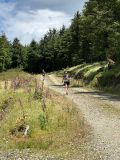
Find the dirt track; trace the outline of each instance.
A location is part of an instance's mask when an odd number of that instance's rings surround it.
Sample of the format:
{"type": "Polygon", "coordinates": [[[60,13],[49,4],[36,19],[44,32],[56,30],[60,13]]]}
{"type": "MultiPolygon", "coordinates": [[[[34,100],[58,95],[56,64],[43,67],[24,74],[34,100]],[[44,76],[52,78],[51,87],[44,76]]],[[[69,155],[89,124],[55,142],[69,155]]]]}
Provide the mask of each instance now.
{"type": "MultiPolygon", "coordinates": [[[[90,160],[91,160],[95,159],[108,160],[120,160],[120,100],[117,96],[113,96],[109,95],[96,91],[90,91],[81,87],[79,88],[71,88],[67,97],[73,100],[81,111],[83,113],[84,117],[88,123],[93,129],[93,137],[92,141],[87,144],[89,149],[88,152],[92,152],[93,156],[92,159],[90,157],[90,160]]],[[[46,80],[45,84],[52,89],[64,95],[65,91],[58,78],[53,75],[49,75],[46,79],[46,80]]],[[[89,159],[89,155],[88,158],[86,159],[89,159]]]]}

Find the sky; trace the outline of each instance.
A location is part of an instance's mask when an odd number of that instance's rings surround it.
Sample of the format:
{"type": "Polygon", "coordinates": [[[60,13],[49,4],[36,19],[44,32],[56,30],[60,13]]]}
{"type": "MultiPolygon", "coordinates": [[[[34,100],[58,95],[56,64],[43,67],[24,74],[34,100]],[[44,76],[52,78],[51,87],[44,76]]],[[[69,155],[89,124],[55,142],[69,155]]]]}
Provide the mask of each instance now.
{"type": "Polygon", "coordinates": [[[53,28],[60,29],[64,24],[67,28],[70,24],[71,20],[73,17],[76,11],[82,11],[85,1],[86,0],[0,0],[0,32],[4,32],[7,36],[10,41],[13,41],[14,38],[17,37],[19,38],[22,44],[29,44],[33,38],[37,41],[39,41],[48,30],[53,28]]]}

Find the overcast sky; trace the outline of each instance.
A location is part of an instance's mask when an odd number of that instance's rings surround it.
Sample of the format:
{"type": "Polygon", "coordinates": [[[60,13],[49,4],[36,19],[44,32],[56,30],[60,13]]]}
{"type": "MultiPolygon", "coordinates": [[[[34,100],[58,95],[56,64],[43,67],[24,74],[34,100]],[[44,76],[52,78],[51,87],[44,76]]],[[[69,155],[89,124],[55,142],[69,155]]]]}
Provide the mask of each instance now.
{"type": "Polygon", "coordinates": [[[33,39],[37,40],[38,41],[49,29],[54,27],[58,29],[64,24],[67,28],[70,24],[71,18],[72,18],[74,14],[77,10],[82,11],[84,4],[85,0],[0,0],[0,31],[4,31],[11,42],[13,38],[18,37],[21,41],[23,44],[27,44],[33,39]]]}

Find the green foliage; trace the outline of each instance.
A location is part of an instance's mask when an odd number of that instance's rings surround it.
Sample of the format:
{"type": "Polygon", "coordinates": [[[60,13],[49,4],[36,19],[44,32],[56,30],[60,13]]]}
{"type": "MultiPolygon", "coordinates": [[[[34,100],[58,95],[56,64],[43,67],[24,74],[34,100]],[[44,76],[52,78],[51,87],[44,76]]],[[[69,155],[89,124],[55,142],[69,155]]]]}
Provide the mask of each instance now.
{"type": "Polygon", "coordinates": [[[29,46],[27,50],[28,57],[27,60],[27,66],[26,67],[29,72],[36,72],[40,69],[39,66],[39,57],[40,57],[38,53],[38,43],[37,45],[36,41],[33,40],[29,46]]]}
{"type": "Polygon", "coordinates": [[[40,42],[39,47],[39,53],[38,53],[40,56],[39,67],[41,64],[41,68],[44,68],[49,71],[56,70],[68,67],[68,66],[72,66],[85,62],[89,63],[99,61],[104,61],[109,57],[115,61],[117,63],[119,63],[120,59],[120,50],[119,46],[120,38],[120,32],[119,28],[120,24],[120,17],[116,14],[119,13],[120,6],[118,1],[107,1],[107,0],[99,2],[98,0],[89,0],[86,4],[82,14],[81,16],[79,12],[78,11],[75,15],[69,28],[67,30],[63,25],[63,28],[59,30],[61,31],[57,31],[54,29],[49,31],[40,42]]]}
{"type": "Polygon", "coordinates": [[[8,97],[10,98],[5,99],[1,105],[0,107],[0,111],[2,108],[2,110],[6,110],[6,109],[14,106],[14,101],[13,97],[8,97]]]}
{"type": "Polygon", "coordinates": [[[120,66],[119,65],[117,66],[113,69],[108,71],[104,71],[101,78],[100,77],[100,82],[99,82],[102,87],[111,87],[111,86],[115,87],[120,84],[120,66]]]}
{"type": "Polygon", "coordinates": [[[45,150],[53,147],[56,149],[62,146],[63,149],[63,143],[67,144],[71,139],[71,137],[75,137],[78,132],[79,135],[86,134],[85,130],[82,128],[86,126],[83,122],[82,114],[80,117],[77,110],[73,107],[73,102],[70,102],[62,96],[50,90],[49,91],[45,89],[44,92],[46,109],[44,113],[42,109],[42,104],[40,99],[35,99],[33,98],[36,87],[36,83],[33,79],[40,77],[34,74],[34,76],[19,70],[14,69],[6,72],[2,72],[0,75],[1,86],[0,91],[0,98],[1,96],[0,107],[0,150],[17,149],[26,149],[24,148],[41,149],[45,150]],[[11,86],[12,79],[17,75],[17,78],[19,73],[19,80],[21,80],[21,85],[15,91],[11,86]],[[5,91],[4,86],[4,82],[5,80],[9,82],[8,88],[5,91]],[[29,126],[28,134],[24,137],[23,135],[27,126],[29,126]],[[26,81],[26,87],[23,87],[26,81]],[[26,80],[24,81],[23,76],[26,80]],[[77,133],[76,132],[77,129],[77,133]]]}
{"type": "MultiPolygon", "coordinates": [[[[83,85],[93,87],[100,89],[103,89],[110,92],[120,94],[120,65],[117,65],[113,67],[113,68],[109,70],[108,68],[108,64],[105,62],[101,62],[97,63],[89,64],[84,64],[69,68],[68,68],[67,72],[68,71],[73,79],[71,80],[71,84],[73,87],[78,86],[85,86],[83,85]]],[[[61,74],[61,71],[60,73],[58,72],[57,74],[61,74]]]]}
{"type": "Polygon", "coordinates": [[[24,48],[20,43],[19,39],[17,38],[15,38],[12,45],[12,67],[14,68],[18,67],[21,68],[22,67],[23,69],[24,66],[25,61],[26,63],[26,57],[24,48]]]}
{"type": "Polygon", "coordinates": [[[34,95],[33,96],[35,100],[41,100],[42,98],[42,92],[35,90],[34,95]]]}
{"type": "Polygon", "coordinates": [[[72,58],[71,56],[71,61],[72,65],[76,65],[82,62],[83,59],[81,51],[81,39],[82,41],[81,36],[80,24],[79,22],[81,18],[80,14],[78,11],[75,15],[73,21],[72,19],[72,23],[70,27],[71,40],[70,49],[71,54],[72,58]]]}
{"type": "Polygon", "coordinates": [[[5,35],[6,34],[2,34],[0,37],[0,72],[10,68],[11,64],[12,60],[11,62],[11,57],[10,44],[5,35]]]}
{"type": "Polygon", "coordinates": [[[82,13],[76,12],[72,20],[69,28],[65,28],[63,25],[59,31],[54,28],[49,30],[44,36],[38,43],[34,40],[31,41],[30,45],[24,47],[20,42],[18,38],[15,38],[12,44],[9,42],[4,34],[0,36],[0,71],[6,70],[11,67],[15,68],[16,67],[21,67],[30,72],[39,73],[44,69],[47,71],[59,70],[64,68],[73,66],[78,65],[84,62],[88,63],[92,63],[100,61],[105,61],[109,58],[113,59],[118,65],[120,62],[120,15],[120,0],[109,0],[111,1],[106,0],[102,1],[96,0],[90,0],[85,3],[84,9],[82,13]]]}
{"type": "Polygon", "coordinates": [[[39,118],[40,126],[41,130],[45,130],[47,125],[48,120],[47,119],[46,115],[42,114],[40,114],[39,118]]]}
{"type": "Polygon", "coordinates": [[[110,56],[116,61],[118,61],[119,49],[119,44],[118,46],[119,41],[119,37],[120,29],[119,31],[120,19],[118,15],[117,17],[115,12],[119,10],[119,8],[118,6],[116,11],[116,8],[118,2],[117,0],[113,1],[109,1],[107,0],[103,1],[93,0],[95,1],[90,0],[90,1],[86,3],[86,7],[84,11],[83,17],[83,21],[82,25],[84,26],[83,29],[87,31],[86,28],[86,22],[88,27],[89,26],[87,34],[87,38],[89,39],[90,43],[90,47],[91,61],[101,60],[105,60],[106,56],[110,56]]]}
{"type": "Polygon", "coordinates": [[[103,73],[103,74],[100,82],[101,86],[105,87],[103,86],[108,86],[112,85],[111,82],[113,81],[114,75],[114,71],[107,71],[103,73]]]}

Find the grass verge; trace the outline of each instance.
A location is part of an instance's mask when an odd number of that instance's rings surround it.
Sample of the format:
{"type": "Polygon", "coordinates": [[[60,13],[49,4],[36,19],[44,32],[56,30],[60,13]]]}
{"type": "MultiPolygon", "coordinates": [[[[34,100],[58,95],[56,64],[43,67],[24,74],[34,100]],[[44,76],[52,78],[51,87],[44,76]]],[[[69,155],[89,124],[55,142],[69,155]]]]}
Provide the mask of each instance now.
{"type": "Polygon", "coordinates": [[[0,150],[17,149],[24,149],[28,148],[35,149],[50,150],[55,151],[59,149],[65,151],[64,148],[67,150],[74,147],[78,147],[78,141],[79,143],[79,147],[87,136],[89,135],[89,126],[85,122],[81,113],[75,108],[73,103],[68,101],[62,96],[46,88],[43,93],[46,109],[45,107],[45,111],[43,111],[41,95],[41,83],[36,78],[36,76],[30,75],[23,72],[21,73],[19,72],[19,77],[16,78],[15,75],[18,75],[18,71],[14,70],[14,74],[10,72],[6,72],[4,75],[4,80],[9,80],[9,84],[10,83],[15,85],[8,85],[12,87],[4,87],[0,89],[0,95],[1,99],[0,106],[0,114],[4,114],[2,119],[0,121],[0,150]],[[29,128],[27,136],[23,136],[23,131],[20,130],[20,128],[23,124],[28,125],[29,128]],[[38,94],[36,94],[36,88],[38,94]],[[21,74],[25,76],[20,76],[21,74]],[[12,101],[8,100],[12,99],[12,101]],[[5,106],[5,110],[3,109],[5,106]]]}

